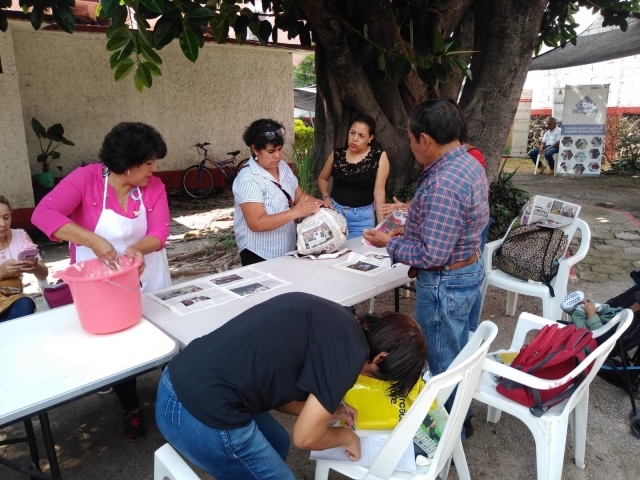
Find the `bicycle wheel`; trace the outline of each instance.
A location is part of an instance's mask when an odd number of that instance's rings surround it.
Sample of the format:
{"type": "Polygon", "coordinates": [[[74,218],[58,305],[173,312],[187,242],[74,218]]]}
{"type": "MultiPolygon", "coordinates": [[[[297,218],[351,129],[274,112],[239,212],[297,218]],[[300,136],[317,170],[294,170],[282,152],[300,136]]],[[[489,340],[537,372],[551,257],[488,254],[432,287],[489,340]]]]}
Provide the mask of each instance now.
{"type": "Polygon", "coordinates": [[[183,190],[190,196],[194,198],[204,198],[208,196],[213,192],[215,185],[214,177],[212,173],[208,168],[197,165],[193,165],[185,170],[182,179],[183,190]]]}

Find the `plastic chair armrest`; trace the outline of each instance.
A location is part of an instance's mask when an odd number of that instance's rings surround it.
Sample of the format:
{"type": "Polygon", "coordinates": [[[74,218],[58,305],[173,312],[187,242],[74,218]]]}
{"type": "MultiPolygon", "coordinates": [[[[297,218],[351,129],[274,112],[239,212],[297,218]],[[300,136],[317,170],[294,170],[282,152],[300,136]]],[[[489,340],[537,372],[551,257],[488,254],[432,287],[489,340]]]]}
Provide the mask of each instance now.
{"type": "Polygon", "coordinates": [[[493,254],[502,244],[503,240],[501,239],[486,243],[484,250],[482,254],[483,260],[485,267],[485,272],[490,272],[492,269],[492,260],[493,254]]]}
{"type": "Polygon", "coordinates": [[[561,386],[571,382],[575,376],[575,372],[579,370],[578,368],[560,379],[554,380],[547,380],[539,378],[515,369],[486,357],[483,364],[483,370],[495,375],[506,378],[513,381],[537,390],[547,390],[561,386]]]}
{"type": "Polygon", "coordinates": [[[519,317],[513,337],[510,350],[515,351],[520,351],[525,342],[527,333],[532,330],[540,330],[545,326],[554,324],[555,322],[536,315],[525,312],[522,312],[519,317]]]}

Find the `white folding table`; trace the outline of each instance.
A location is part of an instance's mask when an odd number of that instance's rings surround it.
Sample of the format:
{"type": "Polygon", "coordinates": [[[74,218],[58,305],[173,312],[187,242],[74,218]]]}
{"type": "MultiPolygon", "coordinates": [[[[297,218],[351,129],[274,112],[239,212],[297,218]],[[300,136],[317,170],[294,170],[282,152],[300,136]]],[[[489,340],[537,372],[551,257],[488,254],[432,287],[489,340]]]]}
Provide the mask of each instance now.
{"type": "MultiPolygon", "coordinates": [[[[51,409],[128,378],[134,377],[169,361],[178,350],[176,343],[146,320],[142,319],[134,326],[118,333],[103,335],[90,334],[81,328],[75,308],[71,305],[0,323],[0,429],[24,419],[28,437],[22,440],[29,444],[32,459],[37,470],[31,470],[0,457],[0,463],[25,473],[33,478],[48,478],[39,471],[37,453],[30,417],[39,415],[51,471],[51,479],[60,479],[60,474],[47,413],[51,409]]],[[[15,439],[4,442],[16,443],[15,439]]]]}
{"type": "Polygon", "coordinates": [[[367,300],[376,294],[376,286],[361,279],[354,279],[337,274],[337,269],[322,268],[315,262],[287,257],[280,257],[251,266],[254,268],[290,282],[290,285],[253,295],[218,306],[198,311],[182,316],[176,314],[166,307],[143,294],[143,316],[178,342],[182,348],[193,340],[211,332],[249,308],[273,297],[290,292],[303,292],[316,295],[346,306],[367,300]]]}

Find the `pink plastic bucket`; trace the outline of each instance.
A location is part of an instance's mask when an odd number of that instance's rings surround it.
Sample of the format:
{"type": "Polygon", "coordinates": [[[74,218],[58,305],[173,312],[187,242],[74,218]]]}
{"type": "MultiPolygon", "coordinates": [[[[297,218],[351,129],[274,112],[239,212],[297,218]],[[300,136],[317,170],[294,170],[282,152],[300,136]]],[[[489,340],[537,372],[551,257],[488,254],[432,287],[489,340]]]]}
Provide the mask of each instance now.
{"type": "Polygon", "coordinates": [[[70,287],[74,302],[82,328],[90,333],[99,334],[105,334],[121,331],[137,323],[142,315],[139,269],[139,260],[131,264],[126,256],[121,256],[122,269],[118,271],[113,271],[104,266],[99,259],[92,259],[72,265],[63,271],[57,272],[53,277],[63,279],[70,287]]]}

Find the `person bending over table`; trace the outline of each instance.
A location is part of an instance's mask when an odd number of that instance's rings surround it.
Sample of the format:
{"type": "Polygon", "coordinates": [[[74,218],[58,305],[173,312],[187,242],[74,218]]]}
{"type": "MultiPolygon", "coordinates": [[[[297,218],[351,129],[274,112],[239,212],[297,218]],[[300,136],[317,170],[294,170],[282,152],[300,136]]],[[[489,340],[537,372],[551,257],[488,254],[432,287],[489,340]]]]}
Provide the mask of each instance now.
{"type": "Polygon", "coordinates": [[[342,446],[353,461],[360,458],[360,439],[350,427],[356,422],[357,411],[348,405],[341,406],[343,397],[361,374],[390,382],[390,395],[404,397],[420,378],[426,362],[427,345],[416,322],[408,316],[391,312],[357,318],[340,305],[310,294],[295,292],[277,296],[247,310],[211,333],[193,341],[170,362],[160,381],[156,405],[156,421],[164,437],[187,458],[218,480],[243,479],[278,480],[295,479],[286,462],[290,441],[287,432],[268,412],[274,410],[297,416],[293,429],[293,444],[305,450],[320,450],[342,446]],[[347,428],[328,426],[338,420],[346,421],[347,428]]]}
{"type": "MultiPolygon", "coordinates": [[[[169,234],[170,217],[166,192],[162,181],[153,175],[156,171],[156,160],[164,158],[168,150],[161,135],[151,126],[140,123],[120,123],[106,135],[99,156],[101,162],[78,168],[68,175],[37,205],[31,221],[53,240],[65,240],[70,242],[71,264],[97,257],[110,268],[118,268],[118,254],[125,254],[132,263],[136,257],[142,260],[141,273],[142,292],[151,291],[171,285],[164,246],[169,234]]],[[[113,386],[126,413],[124,417],[126,438],[130,441],[142,440],[146,435],[147,430],[137,394],[136,382],[134,378],[113,386]]]]}
{"type": "Polygon", "coordinates": [[[377,247],[386,247],[392,261],[412,266],[408,274],[416,278],[416,319],[423,331],[429,346],[429,368],[432,375],[437,375],[446,370],[469,340],[469,317],[484,277],[484,268],[479,249],[483,230],[489,220],[488,187],[486,175],[477,160],[467,153],[465,147],[460,144],[461,119],[455,104],[445,100],[430,100],[422,103],[414,109],[408,124],[408,134],[412,151],[419,163],[427,167],[419,177],[415,197],[410,206],[404,227],[398,227],[388,234],[373,230],[364,231],[364,238],[377,247]]]}
{"type": "Polygon", "coordinates": [[[375,120],[367,115],[360,115],[354,119],[349,130],[347,147],[337,149],[329,155],[318,179],[319,188],[325,206],[335,209],[347,219],[348,239],[362,236],[363,230],[375,226],[374,204],[376,206],[378,222],[385,217],[381,209],[385,204],[385,186],[389,171],[389,163],[386,153],[377,146],[374,139],[376,127],[375,120]],[[333,187],[329,194],[329,182],[333,177],[333,187]]]}
{"type": "Polygon", "coordinates": [[[36,305],[31,297],[23,294],[22,277],[24,273],[33,273],[38,280],[46,280],[48,273],[48,269],[37,254],[25,259],[20,259],[21,252],[29,250],[37,251],[37,247],[26,232],[21,229],[11,229],[12,212],[10,204],[6,197],[0,195],[0,322],[17,318],[32,314],[36,311],[36,305]]]}
{"type": "Polygon", "coordinates": [[[272,119],[259,119],[250,124],[243,134],[244,143],[251,148],[252,155],[247,164],[239,173],[233,184],[233,189],[235,207],[234,220],[234,231],[242,265],[246,266],[281,256],[296,249],[296,231],[294,220],[316,213],[322,205],[320,201],[303,192],[298,183],[296,176],[282,158],[285,130],[282,125],[272,119]]]}

